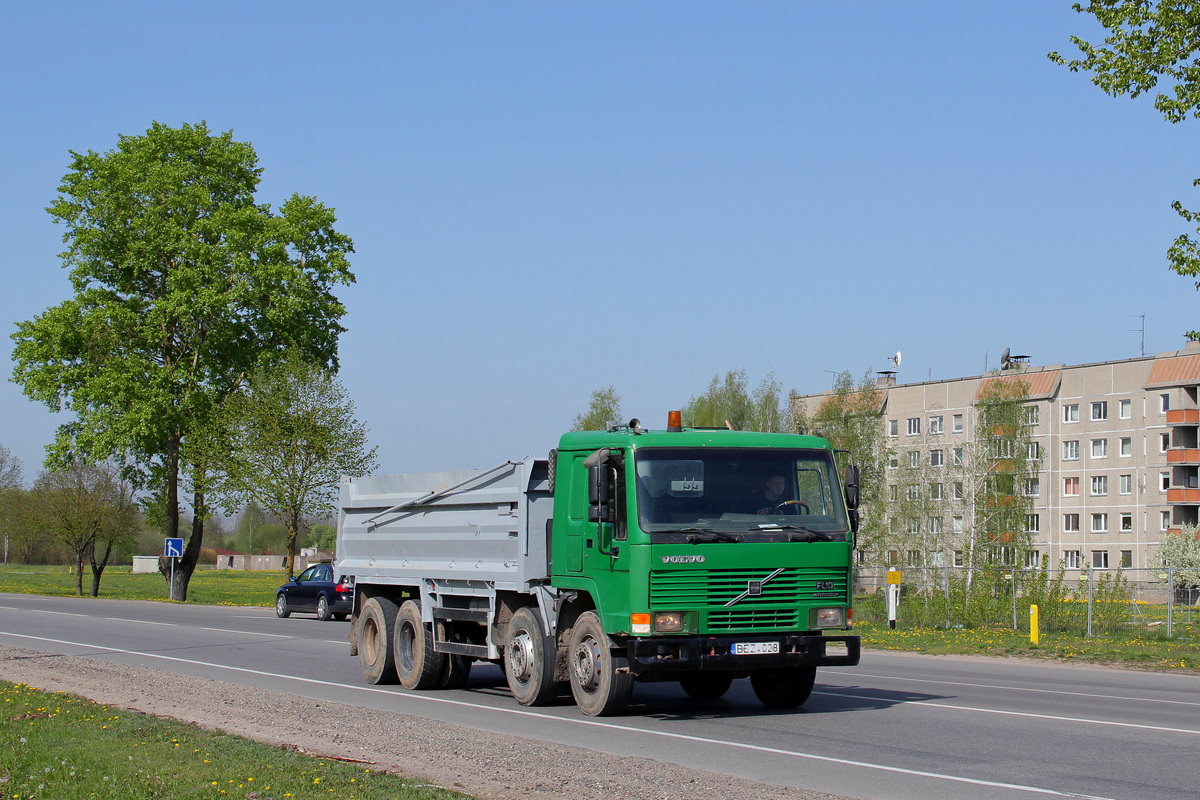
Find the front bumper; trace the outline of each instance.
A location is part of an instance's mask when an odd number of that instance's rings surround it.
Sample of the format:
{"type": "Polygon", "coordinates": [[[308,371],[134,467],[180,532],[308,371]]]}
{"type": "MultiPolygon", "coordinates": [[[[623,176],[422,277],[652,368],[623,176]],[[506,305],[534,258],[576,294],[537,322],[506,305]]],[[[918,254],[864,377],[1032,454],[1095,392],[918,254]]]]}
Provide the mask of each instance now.
{"type": "Polygon", "coordinates": [[[625,641],[631,673],[639,674],[693,672],[699,670],[746,671],[765,668],[780,668],[814,666],[854,666],[859,663],[860,639],[856,636],[827,636],[819,634],[785,634],[785,635],[662,637],[630,637],[625,641]],[[736,655],[731,651],[734,643],[779,642],[779,654],[736,655]]]}

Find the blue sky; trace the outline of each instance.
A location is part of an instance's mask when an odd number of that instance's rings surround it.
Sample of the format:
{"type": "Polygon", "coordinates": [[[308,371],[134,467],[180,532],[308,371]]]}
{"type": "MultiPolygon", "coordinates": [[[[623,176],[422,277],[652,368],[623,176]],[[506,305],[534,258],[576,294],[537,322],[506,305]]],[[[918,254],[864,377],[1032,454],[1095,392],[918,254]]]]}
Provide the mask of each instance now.
{"type": "MultiPolygon", "coordinates": [[[[833,371],[882,370],[902,350],[901,382],[980,374],[1006,346],[1042,365],[1138,357],[1143,313],[1146,353],[1178,349],[1195,321],[1195,287],[1166,268],[1165,249],[1186,227],[1169,206],[1174,199],[1200,208],[1195,123],[1168,125],[1146,100],[1115,100],[1044,56],[1051,49],[1070,53],[1069,34],[1098,38],[1090,18],[1072,12],[1068,0],[998,2],[295,3],[63,3],[14,5],[0,31],[0,146],[0,272],[0,325],[6,332],[69,296],[60,232],[46,212],[73,151],[112,149],[119,133],[140,135],[152,123],[199,122],[254,144],[265,172],[259,199],[276,204],[297,191],[331,205],[356,248],[341,350],[342,374],[388,472],[487,466],[551,449],[596,388],[615,383],[626,413],[658,427],[716,374],[744,367],[754,384],[772,370],[785,387],[813,393],[829,387],[833,371]]],[[[60,418],[0,384],[0,439],[34,477],[60,418]]]]}

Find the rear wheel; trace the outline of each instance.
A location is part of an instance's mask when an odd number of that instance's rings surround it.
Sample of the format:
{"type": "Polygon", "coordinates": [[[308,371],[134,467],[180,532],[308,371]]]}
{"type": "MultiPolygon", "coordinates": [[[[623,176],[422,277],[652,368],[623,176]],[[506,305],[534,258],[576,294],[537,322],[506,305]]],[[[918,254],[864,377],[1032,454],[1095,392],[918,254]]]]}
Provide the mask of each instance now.
{"type": "Polygon", "coordinates": [[[514,697],[523,706],[539,706],[553,703],[558,696],[559,683],[554,680],[556,653],[555,638],[545,635],[540,613],[531,608],[521,608],[513,616],[507,628],[503,664],[508,684],[514,697]]]}
{"type": "Polygon", "coordinates": [[[323,594],[318,599],[316,609],[317,618],[322,621],[327,621],[333,618],[329,601],[323,594]]]}
{"type": "Polygon", "coordinates": [[[367,682],[371,684],[388,684],[396,682],[397,676],[393,654],[393,644],[397,613],[397,605],[387,598],[377,597],[366,600],[359,615],[358,652],[360,668],[367,682]]]}
{"type": "Polygon", "coordinates": [[[285,594],[278,593],[275,608],[277,616],[281,618],[287,618],[291,614],[285,594]]]}
{"type": "Polygon", "coordinates": [[[723,696],[731,686],[733,678],[729,673],[717,672],[696,672],[681,676],[680,685],[684,692],[693,699],[702,700],[714,700],[723,696]]]}
{"type": "Polygon", "coordinates": [[[606,716],[620,713],[627,705],[632,691],[633,679],[628,667],[628,661],[623,653],[610,649],[607,638],[596,612],[589,611],[580,615],[572,630],[568,652],[571,689],[576,703],[585,714],[592,716],[606,716]]]}
{"type": "Polygon", "coordinates": [[[767,708],[795,708],[807,700],[814,688],[816,667],[799,667],[797,668],[780,668],[759,670],[751,674],[751,685],[756,696],[767,708]]]}
{"type": "Polygon", "coordinates": [[[397,616],[394,652],[396,671],[403,686],[410,689],[430,689],[438,686],[445,668],[445,654],[434,652],[433,645],[432,626],[426,626],[421,619],[421,609],[417,602],[409,600],[401,605],[397,616]]]}

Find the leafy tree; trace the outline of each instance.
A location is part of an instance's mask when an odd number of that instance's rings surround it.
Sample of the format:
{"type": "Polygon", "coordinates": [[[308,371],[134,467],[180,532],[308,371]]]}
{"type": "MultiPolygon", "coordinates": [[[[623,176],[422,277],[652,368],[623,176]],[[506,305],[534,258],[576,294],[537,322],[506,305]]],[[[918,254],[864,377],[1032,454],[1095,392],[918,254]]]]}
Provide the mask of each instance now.
{"type": "Polygon", "coordinates": [[[17,458],[4,446],[0,444],[0,533],[4,538],[4,563],[8,563],[11,530],[16,521],[16,506],[23,481],[22,462],[17,458]]]}
{"type": "Polygon", "coordinates": [[[311,526],[306,542],[307,546],[314,547],[324,552],[334,553],[336,549],[336,526],[326,523],[316,523],[311,526]]]}
{"type": "Polygon", "coordinates": [[[880,412],[884,397],[883,390],[876,385],[869,369],[857,385],[850,371],[844,371],[837,376],[832,391],[821,399],[811,413],[794,393],[790,402],[794,423],[800,431],[824,435],[837,450],[847,450],[860,472],[860,528],[857,547],[868,552],[883,552],[888,547],[888,502],[886,469],[891,453],[880,417],[880,412]]]}
{"type": "Polygon", "coordinates": [[[782,399],[782,386],[771,372],[751,391],[747,373],[744,369],[728,371],[724,377],[714,376],[704,394],[690,399],[683,409],[683,420],[685,425],[700,427],[729,427],[736,430],[750,430],[768,432],[782,432],[788,429],[791,423],[789,411],[785,408],[782,399]]]}
{"type": "Polygon", "coordinates": [[[367,428],[355,419],[355,406],[338,380],[321,366],[303,361],[298,353],[290,352],[278,363],[261,367],[251,375],[247,391],[228,396],[215,417],[210,436],[200,439],[198,460],[212,467],[212,485],[231,506],[253,501],[281,518],[287,530],[285,557],[288,576],[292,576],[298,538],[306,516],[332,511],[341,475],[362,476],[376,469],[376,448],[367,449],[367,428]]]}
{"type": "Polygon", "coordinates": [[[615,388],[615,383],[608,386],[593,390],[587,411],[577,416],[572,425],[571,431],[581,431],[606,430],[609,422],[621,421],[621,412],[620,397],[615,388]]]}
{"type": "MultiPolygon", "coordinates": [[[[1069,60],[1053,51],[1048,58],[1076,72],[1089,72],[1093,83],[1111,96],[1127,96],[1134,98],[1157,89],[1160,80],[1169,84],[1169,91],[1159,91],[1154,97],[1154,107],[1172,124],[1200,114],[1200,0],[1093,0],[1086,4],[1076,3],[1071,7],[1078,12],[1092,15],[1108,33],[1102,44],[1097,45],[1076,36],[1069,37],[1083,57],[1069,60]]],[[[1184,276],[1200,276],[1200,241],[1188,234],[1181,234],[1168,250],[1168,262],[1173,270],[1184,276]]],[[[1200,223],[1200,213],[1189,210],[1176,200],[1172,207],[1187,223],[1200,223]]],[[[1200,332],[1189,332],[1190,338],[1200,338],[1200,332]]],[[[1200,186],[1200,178],[1192,184],[1200,186]]]]}
{"type": "Polygon", "coordinates": [[[252,499],[245,507],[240,516],[236,527],[234,543],[237,549],[246,554],[254,554],[256,545],[260,548],[266,543],[263,533],[267,523],[266,516],[261,506],[252,499]]]}
{"type": "Polygon", "coordinates": [[[98,596],[101,576],[116,545],[134,541],[137,522],[136,507],[131,486],[120,478],[118,469],[110,464],[95,465],[77,462],[63,469],[42,471],[34,486],[34,506],[46,531],[63,543],[74,555],[77,597],[83,595],[83,564],[86,556],[92,571],[91,597],[98,596]]]}
{"type": "Polygon", "coordinates": [[[1197,526],[1190,524],[1183,524],[1180,529],[1164,532],[1151,560],[1151,568],[1165,570],[1170,567],[1173,571],[1173,587],[1177,590],[1200,586],[1200,541],[1197,526]]]}
{"type": "Polygon", "coordinates": [[[74,296],[28,321],[17,323],[13,378],[29,397],[57,411],[71,410],[75,420],[60,426],[48,462],[60,468],[74,460],[101,461],[111,457],[127,465],[125,476],[156,495],[167,537],[180,536],[180,474],[190,479],[193,526],[168,593],[173,600],[186,600],[188,582],[200,554],[206,510],[206,466],[183,458],[184,448],[224,399],[241,390],[246,377],[261,361],[291,346],[300,350],[307,359],[336,367],[336,348],[344,307],[332,293],[333,285],[353,282],[346,255],[352,251],[351,240],[334,229],[334,212],[310,197],[294,195],[276,211],[254,199],[261,173],[252,145],[210,132],[204,123],[173,128],[155,122],[143,136],[120,136],[115,151],[72,153],[71,165],[48,212],[64,229],[63,265],[69,269],[74,296]]]}

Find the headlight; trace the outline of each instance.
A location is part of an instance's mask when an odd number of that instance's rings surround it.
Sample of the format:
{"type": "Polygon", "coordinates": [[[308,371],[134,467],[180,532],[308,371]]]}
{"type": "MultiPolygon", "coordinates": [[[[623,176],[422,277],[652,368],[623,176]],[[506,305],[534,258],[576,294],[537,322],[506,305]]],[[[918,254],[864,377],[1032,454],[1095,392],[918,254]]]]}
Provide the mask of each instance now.
{"type": "Polygon", "coordinates": [[[684,628],[684,616],[682,612],[655,612],[653,625],[656,632],[681,632],[684,628]]]}
{"type": "Polygon", "coordinates": [[[845,609],[840,607],[833,608],[819,608],[815,610],[815,628],[840,628],[845,626],[845,609]]]}

